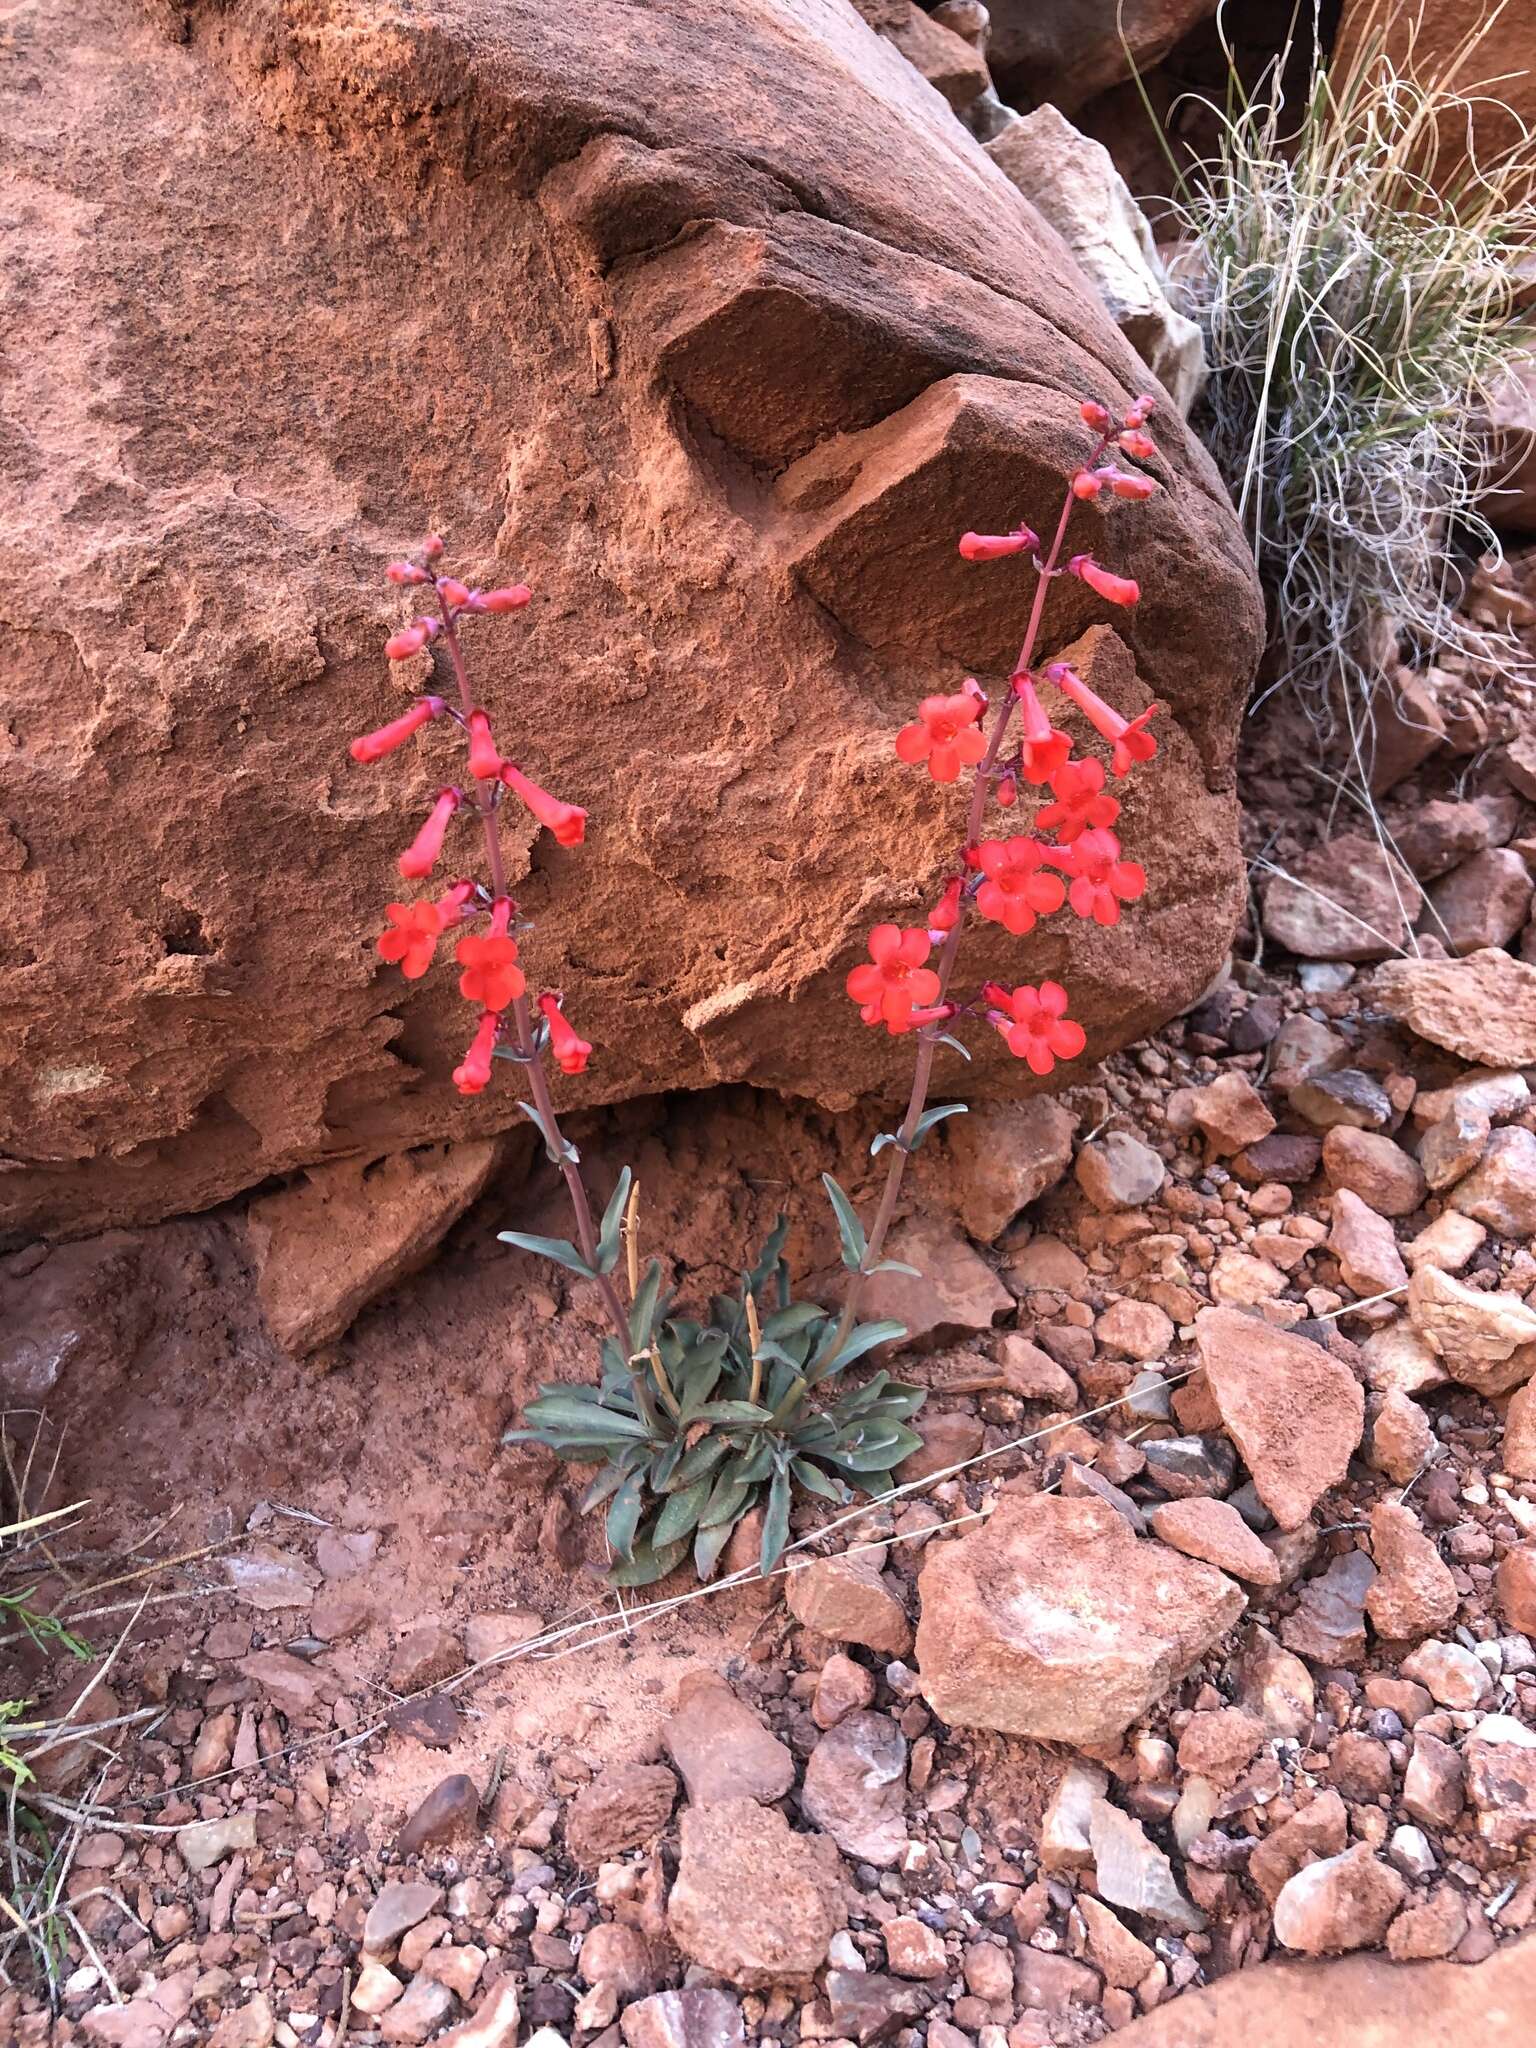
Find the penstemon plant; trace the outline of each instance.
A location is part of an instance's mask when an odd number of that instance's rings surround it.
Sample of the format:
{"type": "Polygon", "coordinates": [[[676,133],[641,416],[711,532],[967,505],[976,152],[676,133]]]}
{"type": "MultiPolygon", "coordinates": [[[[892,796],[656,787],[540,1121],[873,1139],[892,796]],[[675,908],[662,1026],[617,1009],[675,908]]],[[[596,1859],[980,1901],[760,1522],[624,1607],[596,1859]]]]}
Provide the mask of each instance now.
{"type": "Polygon", "coordinates": [[[875,1137],[870,1150],[891,1155],[868,1230],[844,1188],[824,1174],[849,1275],[838,1312],[792,1295],[781,1219],[735,1293],[711,1301],[705,1321],[674,1313],[659,1259],[639,1256],[639,1189],[626,1166],[597,1218],[574,1149],[558,1122],[548,1066],[579,1074],[593,1051],[568,1020],[558,991],[529,1000],[521,950],[531,929],[510,895],[499,826],[501,804],[514,797],[565,847],[583,843],[587,812],[550,795],[498,751],[488,714],[473,701],[461,629],[467,619],[521,612],[532,593],[522,584],[481,592],[442,572],[440,538],[386,571],[393,584],[430,590],[434,607],[390,637],[385,653],[404,663],[440,639],[454,683],[452,697],[420,689],[404,714],[351,744],[355,761],[373,763],[440,720],[457,728],[464,750],[465,779],[443,789],[398,867],[406,879],[425,880],[436,868],[452,820],[472,808],[481,824],[487,880],[458,879],[438,898],[388,904],[378,954],[412,980],[427,974],[440,939],[454,932],[461,993],[478,1013],[473,1039],[453,1079],[465,1095],[483,1091],[499,1058],[523,1070],[529,1100],[519,1100],[566,1185],[575,1224],[572,1241],[503,1231],[501,1241],[547,1258],[597,1287],[607,1322],[598,1383],[545,1385],[503,1442],[536,1441],[571,1463],[599,1467],[581,1505],[605,1508],[611,1584],[644,1585],[667,1575],[688,1555],[707,1580],[741,1522],[760,1511],[759,1566],[770,1571],[785,1548],[796,1489],[836,1503],[889,1491],[895,1467],[922,1442],[909,1423],[926,1396],[878,1368],[857,1386],[830,1384],[875,1349],[907,1334],[898,1321],[857,1321],[866,1281],[880,1271],[912,1271],[883,1256],[908,1160],[935,1126],[967,1105],[927,1101],[940,1047],[969,1055],[956,1030],[972,1020],[990,1025],[1037,1076],[1082,1053],[1087,1040],[1059,983],[986,984],[966,999],[953,986],[970,913],[1021,936],[1062,907],[1108,927],[1145,891],[1145,876],[1114,835],[1121,805],[1106,786],[1155,754],[1151,709],[1127,720],[1064,662],[1035,663],[1046,594],[1055,577],[1074,575],[1112,606],[1135,604],[1139,587],[1082,552],[1062,558],[1074,505],[1101,498],[1144,501],[1160,487],[1137,463],[1157,452],[1145,429],[1154,401],[1142,397],[1118,421],[1096,400],[1080,407],[1092,448],[1069,482],[1049,546],[1025,524],[1004,535],[964,534],[958,548],[968,562],[1027,556],[1036,579],[1019,658],[995,705],[972,677],[954,694],[928,697],[895,738],[896,755],[946,785],[970,776],[964,833],[938,900],[921,927],[877,924],[846,986],[866,1025],[915,1039],[913,1080],[900,1126],[875,1137]],[[1044,709],[1042,682],[1077,707],[1110,748],[1109,761],[1079,757],[1044,709]],[[1024,785],[1051,793],[1024,834],[987,836],[988,809],[1012,810],[1024,785]]]}

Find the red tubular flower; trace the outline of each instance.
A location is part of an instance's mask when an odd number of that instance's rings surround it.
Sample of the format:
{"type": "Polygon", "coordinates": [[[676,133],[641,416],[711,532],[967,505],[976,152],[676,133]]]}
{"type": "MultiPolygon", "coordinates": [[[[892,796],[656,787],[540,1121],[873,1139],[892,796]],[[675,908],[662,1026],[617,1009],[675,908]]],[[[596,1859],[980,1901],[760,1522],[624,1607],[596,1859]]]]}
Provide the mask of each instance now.
{"type": "Polygon", "coordinates": [[[963,692],[952,695],[927,697],[919,706],[918,719],[900,729],[895,744],[899,759],[912,764],[927,762],[932,779],[943,784],[956,782],[962,765],[973,766],[986,754],[986,739],[978,724],[986,699],[963,692]]]}
{"type": "Polygon", "coordinates": [[[1071,739],[1052,726],[1035,689],[1032,674],[1019,670],[1012,678],[1012,686],[1021,706],[1024,736],[1020,756],[1021,772],[1031,784],[1037,786],[1046,782],[1071,755],[1071,739]]]}
{"type": "Polygon", "coordinates": [[[1115,471],[1109,480],[1109,487],[1113,495],[1121,499],[1145,501],[1157,492],[1160,487],[1156,480],[1142,472],[1131,472],[1115,471]]]}
{"type": "Polygon", "coordinates": [[[1157,401],[1154,396],[1147,394],[1138,397],[1124,415],[1123,424],[1127,429],[1137,429],[1143,426],[1157,406],[1157,401]]]}
{"type": "Polygon", "coordinates": [[[461,921],[465,913],[465,906],[476,891],[474,882],[468,879],[456,881],[437,903],[442,930],[446,931],[461,921]]]}
{"type": "Polygon", "coordinates": [[[1139,584],[1133,579],[1121,577],[1109,571],[1086,553],[1072,556],[1067,565],[1069,572],[1077,576],[1108,602],[1128,606],[1138,601],[1140,594],[1139,584]]]}
{"type": "Polygon", "coordinates": [[[574,1075],[585,1071],[592,1048],[591,1044],[580,1038],[563,1014],[560,995],[547,992],[540,996],[538,1006],[548,1025],[552,1056],[565,1074],[574,1075]]]}
{"type": "Polygon", "coordinates": [[[1082,402],[1080,408],[1081,417],[1088,426],[1096,432],[1102,434],[1107,431],[1111,423],[1111,416],[1107,408],[1099,402],[1090,399],[1082,402]]]}
{"type": "Polygon", "coordinates": [[[1138,460],[1147,460],[1155,457],[1158,451],[1155,443],[1149,435],[1134,426],[1118,436],[1118,446],[1127,454],[1138,460]]]}
{"type": "Polygon", "coordinates": [[[501,1012],[526,991],[526,979],[518,964],[518,945],[509,935],[493,933],[489,935],[472,934],[460,939],[456,948],[456,959],[463,970],[459,984],[460,991],[466,1000],[492,1012],[501,1012]]]}
{"type": "Polygon", "coordinates": [[[1052,663],[1046,668],[1045,675],[1083,711],[1098,733],[1112,744],[1112,772],[1122,778],[1134,763],[1150,760],[1156,754],[1156,739],[1146,728],[1159,707],[1153,705],[1129,722],[1087,685],[1067,663],[1052,663]]]}
{"type": "Polygon", "coordinates": [[[972,532],[964,533],[959,542],[959,552],[967,561],[990,561],[1034,550],[1038,545],[1038,537],[1028,526],[1022,525],[1008,535],[985,535],[972,532]]]}
{"type": "Polygon", "coordinates": [[[529,779],[513,764],[509,762],[501,766],[500,778],[504,785],[516,794],[538,821],[551,830],[558,843],[565,847],[583,843],[587,813],[584,809],[556,799],[529,779]]]}
{"type": "Polygon", "coordinates": [[[420,652],[436,635],[440,628],[439,620],[426,617],[419,617],[395,634],[385,643],[385,651],[388,658],[395,661],[403,661],[420,652]]]}
{"type": "Polygon", "coordinates": [[[471,775],[480,780],[493,780],[500,776],[503,764],[493,740],[489,716],[485,711],[476,708],[470,714],[467,724],[469,742],[468,764],[471,775]]]}
{"type": "Polygon", "coordinates": [[[424,540],[421,551],[425,560],[432,561],[440,558],[444,551],[445,544],[442,538],[435,534],[431,534],[424,540]]]}
{"type": "Polygon", "coordinates": [[[395,903],[385,906],[389,927],[376,940],[377,953],[387,963],[400,965],[404,979],[418,979],[424,976],[431,965],[443,922],[439,907],[430,901],[422,900],[410,903],[395,903]]]}
{"type": "Polygon", "coordinates": [[[470,596],[469,588],[458,579],[447,577],[438,578],[437,589],[440,596],[448,605],[456,607],[464,604],[470,596]]]}
{"type": "Polygon", "coordinates": [[[1120,904],[1140,899],[1146,888],[1146,873],[1140,864],[1122,860],[1120,843],[1113,833],[1105,829],[1088,829],[1070,847],[1073,877],[1068,892],[1068,900],[1075,913],[1108,928],[1120,922],[1120,904]]]}
{"type": "Polygon", "coordinates": [[[531,601],[532,591],[527,585],[518,584],[496,589],[479,595],[476,608],[490,614],[507,614],[524,607],[531,601]]]}
{"type": "Polygon", "coordinates": [[[982,916],[1002,924],[1019,937],[1031,931],[1039,916],[1058,910],[1066,899],[1066,886],[1059,875],[1042,871],[1047,849],[1032,838],[1021,836],[1003,840],[985,840],[976,849],[976,863],[984,876],[975,901],[982,916]]]}
{"type": "Polygon", "coordinates": [[[441,791],[432,810],[409,848],[399,856],[398,871],[408,878],[422,878],[430,873],[440,855],[447,824],[461,802],[461,794],[457,788],[448,788],[441,791]]]}
{"type": "Polygon", "coordinates": [[[1050,780],[1056,800],[1040,809],[1035,821],[1039,830],[1053,832],[1061,845],[1070,845],[1088,828],[1109,828],[1117,821],[1121,807],[1117,799],[1104,793],[1105,771],[1103,763],[1096,759],[1067,761],[1050,780]]]}
{"type": "Polygon", "coordinates": [[[928,926],[930,937],[935,933],[943,934],[953,929],[959,921],[963,883],[960,877],[955,877],[948,883],[940,900],[929,913],[928,926]]]}
{"type": "Polygon", "coordinates": [[[986,994],[1000,1006],[990,1017],[1015,1056],[1023,1058],[1033,1072],[1044,1077],[1052,1071],[1057,1059],[1074,1059],[1086,1048],[1086,1034],[1081,1026],[1066,1016],[1068,997],[1062,985],[1048,981],[1037,986],[1023,985],[1008,993],[990,984],[986,994]]]}
{"type": "Polygon", "coordinates": [[[892,1034],[911,1029],[914,1008],[935,1003],[940,995],[939,974],[923,966],[932,945],[925,929],[901,929],[889,922],[873,927],[868,940],[871,962],[855,966],[846,979],[847,994],[861,1006],[863,1021],[872,1025],[884,1021],[892,1034]]]}
{"type": "Polygon", "coordinates": [[[474,1095],[483,1091],[491,1077],[493,1053],[501,1022],[500,1016],[496,1012],[488,1010],[482,1014],[476,1034],[462,1062],[453,1075],[454,1084],[464,1095],[474,1095]]]}
{"type": "Polygon", "coordinates": [[[402,561],[390,564],[385,573],[387,580],[398,586],[407,586],[423,584],[428,580],[427,572],[414,563],[402,561]]]}
{"type": "Polygon", "coordinates": [[[1104,471],[1082,469],[1072,477],[1070,488],[1074,497],[1081,501],[1091,501],[1099,496],[1108,480],[1104,471]]]}
{"type": "Polygon", "coordinates": [[[417,700],[405,713],[381,727],[352,741],[349,750],[352,758],[359,763],[371,764],[392,752],[443,711],[444,699],[433,696],[425,696],[417,700]]]}

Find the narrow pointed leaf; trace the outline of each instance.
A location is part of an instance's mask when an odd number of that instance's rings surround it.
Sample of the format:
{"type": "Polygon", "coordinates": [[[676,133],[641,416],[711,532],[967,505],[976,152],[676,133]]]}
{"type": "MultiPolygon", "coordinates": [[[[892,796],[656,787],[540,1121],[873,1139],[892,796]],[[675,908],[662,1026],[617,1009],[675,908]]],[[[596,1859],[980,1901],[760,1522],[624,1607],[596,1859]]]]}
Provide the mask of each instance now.
{"type": "Polygon", "coordinates": [[[622,1560],[627,1561],[632,1557],[644,1503],[643,1478],[637,1470],[626,1477],[614,1494],[606,1522],[606,1534],[612,1549],[622,1560]]]}
{"type": "Polygon", "coordinates": [[[637,1352],[645,1350],[650,1342],[661,1284],[662,1272],[659,1260],[652,1259],[649,1263],[630,1313],[630,1330],[633,1350],[637,1352]]]}
{"type": "Polygon", "coordinates": [[[587,1279],[595,1279],[597,1275],[593,1268],[586,1263],[575,1245],[566,1240],[512,1231],[498,1232],[499,1240],[517,1248],[547,1259],[587,1279]]]}
{"type": "Polygon", "coordinates": [[[848,1195],[830,1174],[823,1173],[822,1177],[837,1220],[841,1239],[843,1263],[851,1270],[858,1271],[867,1249],[867,1238],[848,1195]]]}
{"type": "Polygon", "coordinates": [[[614,1270],[620,1257],[623,1221],[632,1182],[631,1170],[627,1165],[622,1168],[613,1193],[604,1212],[598,1241],[598,1265],[600,1272],[606,1275],[614,1270]]]}
{"type": "Polygon", "coordinates": [[[929,1131],[946,1118],[967,1112],[968,1106],[960,1102],[931,1107],[923,1112],[915,1126],[911,1149],[915,1151],[929,1131]]]}
{"type": "Polygon", "coordinates": [[[791,1497],[791,1483],[787,1467],[782,1467],[773,1474],[765,1509],[760,1556],[761,1569],[766,1574],[774,1569],[788,1541],[791,1497]]]}

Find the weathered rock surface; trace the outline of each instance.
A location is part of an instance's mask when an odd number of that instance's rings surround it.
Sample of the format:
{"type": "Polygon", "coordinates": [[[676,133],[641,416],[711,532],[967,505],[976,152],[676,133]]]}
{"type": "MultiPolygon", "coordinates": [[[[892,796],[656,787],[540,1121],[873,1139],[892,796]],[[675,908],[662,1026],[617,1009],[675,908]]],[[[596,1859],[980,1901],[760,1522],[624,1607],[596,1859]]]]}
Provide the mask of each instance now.
{"type": "Polygon", "coordinates": [[[1116,324],[1186,416],[1200,394],[1206,371],[1203,340],[1199,326],[1170,303],[1149,224],[1103,144],[1077,131],[1055,105],[1045,104],[1003,128],[986,146],[988,155],[1064,239],[1116,324]]]}
{"type": "Polygon", "coordinates": [[[1272,878],[1263,892],[1263,927],[1268,937],[1302,958],[1321,960],[1379,961],[1406,944],[1423,896],[1412,874],[1382,849],[1376,839],[1360,833],[1344,833],[1302,856],[1287,875],[1272,878]]]}
{"type": "Polygon", "coordinates": [[[791,1572],[785,1582],[786,1603],[798,1621],[834,1642],[854,1642],[889,1656],[904,1656],[911,1647],[912,1633],[898,1582],[884,1570],[884,1549],[864,1547],[850,1553],[817,1559],[791,1572]]]}
{"type": "Polygon", "coordinates": [[[743,1990],[808,1976],[825,1961],[832,1937],[845,1923],[842,1858],[826,1836],[794,1834],[782,1814],[743,1798],[685,1811],[681,1820],[679,1871],[668,1901],[668,1927],[684,1956],[743,1990]]]}
{"type": "Polygon", "coordinates": [[[1416,1269],[1409,1286],[1408,1307],[1414,1326],[1454,1380],[1490,1397],[1507,1393],[1536,1373],[1536,1312],[1517,1294],[1476,1290],[1430,1265],[1416,1269]]]}
{"type": "Polygon", "coordinates": [[[828,1834],[849,1857],[884,1869],[897,1862],[908,1838],[904,1815],[907,1743],[894,1722],[885,1714],[857,1711],[820,1737],[807,1762],[799,1804],[808,1820],[828,1834]]]}
{"type": "Polygon", "coordinates": [[[372,1163],[353,1160],[313,1167],[292,1185],[251,1203],[247,1220],[261,1302],[272,1336],[288,1351],[300,1356],[342,1336],[366,1304],[425,1265],[452,1224],[481,1194],[499,1158],[495,1140],[412,1149],[372,1163]]]}
{"type": "Polygon", "coordinates": [[[608,1766],[579,1791],[568,1810],[565,1825],[566,1843],[577,1863],[590,1870],[634,1847],[649,1846],[666,1826],[677,1796],[677,1779],[664,1764],[629,1763],[608,1766]]]}
{"type": "Polygon", "coordinates": [[[1070,0],[1070,4],[1044,7],[1036,0],[992,0],[991,69],[1004,96],[1012,105],[1034,105],[1047,100],[1069,112],[1097,93],[1157,64],[1187,32],[1214,11],[1213,0],[1103,0],[1070,0]]]}
{"type": "Polygon", "coordinates": [[[1228,1976],[1173,2001],[1121,2030],[1115,2038],[1120,2048],[1229,2048],[1240,2041],[1258,2048],[1430,2048],[1463,2048],[1474,2039],[1484,2048],[1520,2048],[1536,2025],[1536,1970],[1532,1966],[1533,1939],[1526,1938],[1471,1968],[1451,1962],[1394,1963],[1384,1955],[1351,1956],[1331,1963],[1270,1962],[1228,1976]]]}
{"type": "Polygon", "coordinates": [[[1381,1501],[1371,1514],[1371,1543],[1378,1574],[1366,1596],[1366,1610],[1377,1635],[1396,1641],[1414,1642],[1438,1628],[1449,1626],[1455,1618],[1460,1600],[1452,1572],[1424,1534],[1412,1510],[1400,1503],[1381,1501]]]}
{"type": "MultiPolygon", "coordinates": [[[[511,885],[539,926],[527,957],[601,1046],[565,1099],[593,1102],[735,1078],[837,1104],[898,1083],[908,1050],[852,1022],[842,985],[875,913],[926,901],[954,838],[951,796],[898,769],[890,740],[918,696],[1011,660],[1028,579],[959,560],[958,532],[1050,513],[1079,450],[1079,396],[1127,403],[1148,374],[1039,218],[914,69],[849,9],[809,0],[724,0],[701,41],[694,10],[630,0],[446,0],[426,17],[370,0],[338,0],[315,18],[248,0],[141,11],[112,0],[42,0],[7,49],[10,169],[33,196],[10,216],[10,264],[31,279],[7,335],[8,590],[6,803],[0,857],[10,880],[0,1120],[4,1226],[75,1232],[202,1207],[305,1164],[514,1127],[513,1086],[466,1104],[450,1082],[467,1030],[451,965],[408,985],[372,954],[400,845],[452,759],[438,734],[379,769],[356,768],[345,747],[390,707],[380,642],[402,613],[381,564],[432,519],[471,579],[526,577],[538,594],[526,620],[475,634],[469,660],[504,731],[543,781],[592,810],[588,845],[568,852],[511,829],[511,885]]],[[[1158,429],[1165,490],[1130,518],[1079,507],[1072,540],[1140,578],[1147,594],[1091,659],[1118,703],[1163,703],[1158,755],[1129,793],[1124,838],[1151,873],[1145,906],[1114,933],[1071,919],[1048,941],[1097,1058],[1194,998],[1219,964],[1242,899],[1231,754],[1260,630],[1251,565],[1215,470],[1170,406],[1158,429]]],[[[1045,651],[1057,652],[1105,614],[1085,584],[1063,576],[1046,606],[1045,651]]],[[[966,1080],[979,1096],[1017,1093],[1022,1069],[984,1033],[966,1080]]],[[[976,972],[1018,975],[1015,942],[987,928],[976,972]]]]}
{"type": "Polygon", "coordinates": [[[1457,960],[1396,960],[1384,962],[1375,972],[1374,988],[1383,1008],[1426,1040],[1472,1062],[1494,1068],[1519,1068],[1536,1062],[1536,967],[1498,948],[1488,948],[1457,960]]]}
{"type": "Polygon", "coordinates": [[[1140,1541],[1117,1511],[1102,1501],[1051,1496],[1003,1500],[980,1531],[930,1550],[918,1585],[922,1608],[915,1651],[924,1694],[939,1716],[953,1724],[1076,1743],[1108,1742],[1133,1722],[1235,1621],[1245,1604],[1242,1589],[1218,1572],[1154,1542],[1140,1541]]]}
{"type": "Polygon", "coordinates": [[[683,1778],[691,1807],[698,1808],[727,1801],[739,1805],[743,1799],[766,1803],[781,1798],[794,1781],[794,1761],[791,1752],[767,1727],[759,1716],[716,1672],[690,1672],[679,1687],[677,1706],[663,1733],[664,1746],[683,1778]]]}
{"type": "Polygon", "coordinates": [[[1261,1499],[1283,1529],[1299,1528],[1323,1493],[1342,1479],[1364,1428],[1364,1392],[1347,1366],[1320,1346],[1232,1308],[1203,1311],[1196,1319],[1196,1339],[1209,1387],[1225,1426],[1247,1465],[1261,1499]]]}
{"type": "Polygon", "coordinates": [[[1319,1955],[1379,1946],[1407,1891],[1401,1875],[1378,1858],[1368,1843],[1362,1842],[1340,1855],[1308,1865],[1287,1881],[1273,1904],[1275,1938],[1286,1947],[1306,1954],[1319,1955]]]}

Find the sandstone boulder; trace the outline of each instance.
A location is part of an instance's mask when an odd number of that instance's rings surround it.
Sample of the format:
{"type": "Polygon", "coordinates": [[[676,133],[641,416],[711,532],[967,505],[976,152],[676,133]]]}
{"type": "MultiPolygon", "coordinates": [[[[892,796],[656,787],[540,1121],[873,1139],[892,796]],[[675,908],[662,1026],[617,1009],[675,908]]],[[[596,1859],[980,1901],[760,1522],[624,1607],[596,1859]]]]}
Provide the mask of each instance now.
{"type": "Polygon", "coordinates": [[[1092,96],[1158,64],[1187,32],[1215,11],[1214,0],[1059,0],[1045,7],[1037,0],[991,0],[991,68],[1005,99],[1016,105],[1035,105],[1046,100],[1070,113],[1092,96]]]}
{"type": "MultiPolygon", "coordinates": [[[[1148,375],[1046,226],[914,69],[849,8],[810,0],[721,0],[702,35],[696,10],[641,0],[446,0],[426,13],[363,0],[290,10],[255,0],[41,0],[7,49],[10,167],[31,197],[8,213],[8,268],[29,282],[8,312],[7,590],[7,762],[0,863],[9,881],[0,1142],[10,1157],[0,1227],[75,1232],[202,1207],[317,1160],[490,1135],[521,1121],[511,1084],[466,1105],[449,1078],[468,1036],[451,966],[407,985],[372,953],[397,854],[449,761],[437,734],[375,770],[350,763],[346,744],[390,709],[381,642],[402,615],[381,565],[431,520],[473,580],[527,578],[538,595],[522,620],[470,632],[476,683],[539,778],[592,811],[588,845],[568,851],[511,831],[512,888],[538,925],[526,953],[600,1049],[561,1100],[584,1104],[735,1078],[835,1105],[899,1085],[910,1049],[856,1024],[842,986],[872,921],[927,901],[955,836],[953,796],[898,768],[891,739],[922,693],[1007,669],[1030,590],[1027,575],[959,560],[958,532],[1049,516],[1079,451],[1079,396],[1127,403],[1148,375]]],[[[1088,587],[1064,576],[1046,605],[1045,652],[1097,628],[1086,658],[1117,703],[1164,705],[1157,760],[1129,786],[1123,837],[1151,877],[1145,904],[1118,930],[1059,921],[1029,967],[1070,982],[1093,1061],[1186,1004],[1214,974],[1243,900],[1231,755],[1261,628],[1251,563],[1214,468],[1170,406],[1158,418],[1164,491],[1130,518],[1080,506],[1072,540],[1142,579],[1145,601],[1110,632],[1088,587]]],[[[966,1081],[979,1098],[1020,1091],[1021,1066],[985,1031],[966,1081]]],[[[972,953],[977,978],[1022,973],[1016,943],[990,926],[972,953]]]]}
{"type": "Polygon", "coordinates": [[[921,1612],[915,1652],[924,1694],[940,1717],[949,1723],[1078,1744],[1110,1742],[1141,1715],[1237,1619],[1245,1603],[1241,1589],[1221,1573],[1155,1542],[1140,1540],[1115,1508],[1097,1499],[1043,1495],[1024,1499],[1005,1497],[981,1530],[930,1549],[919,1584],[921,1612]]]}

